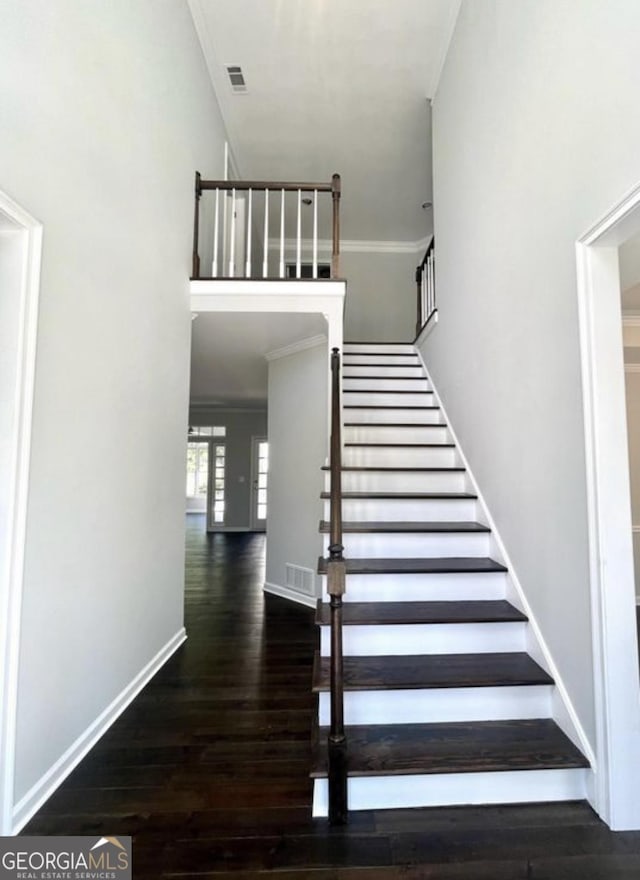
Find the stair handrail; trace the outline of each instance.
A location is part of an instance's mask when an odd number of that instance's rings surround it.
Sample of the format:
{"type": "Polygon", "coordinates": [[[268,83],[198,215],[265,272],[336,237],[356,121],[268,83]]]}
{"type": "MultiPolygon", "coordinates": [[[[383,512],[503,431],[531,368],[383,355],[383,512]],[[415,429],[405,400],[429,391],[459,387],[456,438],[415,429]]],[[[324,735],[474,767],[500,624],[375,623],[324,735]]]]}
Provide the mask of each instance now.
{"type": "Polygon", "coordinates": [[[337,173],[333,174],[330,182],[310,182],[247,180],[226,180],[204,179],[195,171],[195,192],[192,267],[192,280],[201,280],[199,247],[200,205],[202,194],[208,191],[215,191],[215,201],[212,274],[207,278],[241,278],[266,279],[274,277],[285,279],[285,193],[292,192],[297,193],[296,279],[301,278],[301,230],[302,218],[301,211],[303,202],[313,206],[313,232],[312,237],[313,259],[313,278],[318,278],[318,193],[330,193],[332,200],[332,224],[331,279],[340,278],[340,218],[341,176],[337,173]],[[232,218],[230,225],[231,251],[233,252],[235,237],[235,200],[237,191],[248,193],[247,239],[248,247],[247,261],[241,273],[225,272],[224,259],[217,259],[220,248],[219,240],[224,233],[223,228],[226,222],[226,207],[222,206],[223,220],[220,220],[220,193],[231,193],[233,201],[232,218]],[[279,271],[277,276],[269,275],[267,258],[269,247],[269,196],[280,195],[280,212],[279,235],[280,242],[279,271]],[[263,256],[262,273],[255,272],[251,253],[253,196],[260,192],[264,195],[263,209],[264,213],[263,256]],[[310,193],[312,198],[302,198],[303,193],[310,193]]]}
{"type": "Polygon", "coordinates": [[[417,306],[416,339],[427,325],[437,310],[435,291],[435,237],[432,235],[424,256],[422,260],[416,269],[415,278],[417,289],[417,306]]]}
{"type": "Polygon", "coordinates": [[[346,565],[343,554],[342,533],[342,493],[340,364],[340,350],[333,347],[331,358],[331,430],[330,453],[330,539],[327,569],[327,590],[330,597],[330,626],[331,634],[330,673],[330,727],[328,737],[328,773],[329,821],[331,825],[344,825],[348,819],[347,773],[347,741],[344,723],[344,688],[342,623],[343,597],[346,587],[346,565]]]}

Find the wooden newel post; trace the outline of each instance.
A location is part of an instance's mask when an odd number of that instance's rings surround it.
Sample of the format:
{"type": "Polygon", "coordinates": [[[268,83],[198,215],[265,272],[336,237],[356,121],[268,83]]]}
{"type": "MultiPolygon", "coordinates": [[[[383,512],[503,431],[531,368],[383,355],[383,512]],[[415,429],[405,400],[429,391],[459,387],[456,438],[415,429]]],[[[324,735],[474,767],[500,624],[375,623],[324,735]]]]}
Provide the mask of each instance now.
{"type": "Polygon", "coordinates": [[[195,176],[195,192],[194,215],[193,250],[192,259],[192,278],[197,279],[200,277],[199,237],[199,205],[202,192],[201,181],[201,177],[200,173],[196,171],[195,176]]]}
{"type": "Polygon", "coordinates": [[[340,356],[338,348],[333,348],[331,359],[332,381],[332,417],[330,462],[331,484],[330,491],[331,505],[329,558],[327,566],[327,588],[330,598],[331,644],[330,673],[330,727],[328,742],[329,821],[332,826],[346,824],[348,819],[347,772],[347,743],[344,725],[342,618],[342,597],[345,591],[346,565],[343,557],[341,495],[341,424],[340,401],[340,356]]]}
{"type": "Polygon", "coordinates": [[[335,173],[332,177],[332,193],[333,215],[333,232],[332,239],[333,243],[332,252],[331,277],[336,278],[340,277],[340,212],[339,212],[341,193],[341,179],[339,174],[335,173]]]}

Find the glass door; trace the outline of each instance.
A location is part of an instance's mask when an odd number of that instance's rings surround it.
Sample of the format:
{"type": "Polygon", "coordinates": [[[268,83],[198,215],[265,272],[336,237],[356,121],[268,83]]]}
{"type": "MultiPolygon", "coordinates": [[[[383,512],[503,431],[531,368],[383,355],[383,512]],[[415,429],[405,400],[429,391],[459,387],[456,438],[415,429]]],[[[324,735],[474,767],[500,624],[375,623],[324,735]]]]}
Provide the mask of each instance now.
{"type": "Polygon", "coordinates": [[[269,458],[267,438],[262,437],[252,437],[252,512],[251,525],[253,530],[266,530],[268,503],[268,478],[269,458]]]}

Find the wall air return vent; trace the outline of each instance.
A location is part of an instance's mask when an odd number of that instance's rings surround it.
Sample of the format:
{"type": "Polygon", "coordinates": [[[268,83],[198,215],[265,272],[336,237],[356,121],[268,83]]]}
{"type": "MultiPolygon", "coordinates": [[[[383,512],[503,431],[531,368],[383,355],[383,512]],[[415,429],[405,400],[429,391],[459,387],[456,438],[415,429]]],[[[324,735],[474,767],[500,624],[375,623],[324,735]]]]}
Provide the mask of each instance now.
{"type": "Polygon", "coordinates": [[[232,91],[237,94],[247,93],[247,88],[244,76],[241,67],[238,65],[225,65],[232,91]]]}
{"type": "Polygon", "coordinates": [[[305,594],[311,596],[315,595],[314,571],[310,569],[286,563],[285,570],[286,586],[291,589],[305,594]]]}

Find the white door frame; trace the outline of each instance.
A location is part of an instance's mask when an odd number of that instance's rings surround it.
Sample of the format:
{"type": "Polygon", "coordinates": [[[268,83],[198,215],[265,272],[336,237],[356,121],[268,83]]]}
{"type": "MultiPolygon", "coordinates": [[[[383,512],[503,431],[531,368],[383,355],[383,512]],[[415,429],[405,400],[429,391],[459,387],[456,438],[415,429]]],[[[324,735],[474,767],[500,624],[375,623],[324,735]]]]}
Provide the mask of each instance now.
{"type": "Polygon", "coordinates": [[[640,829],[640,694],[635,609],[635,595],[621,313],[618,246],[640,230],[640,184],[591,227],[576,243],[580,340],[583,392],[589,539],[597,762],[594,771],[590,798],[600,816],[615,830],[640,829]]]}
{"type": "Polygon", "coordinates": [[[264,524],[257,519],[257,498],[258,462],[258,447],[260,442],[268,442],[268,436],[252,436],[251,441],[251,480],[250,503],[251,507],[250,512],[250,522],[252,531],[262,531],[266,529],[266,519],[264,524]]]}
{"type": "Polygon", "coordinates": [[[42,241],[42,224],[0,190],[0,217],[18,229],[24,250],[22,275],[18,291],[18,334],[15,359],[16,381],[13,399],[1,403],[12,407],[14,412],[13,430],[9,440],[13,479],[9,490],[7,518],[7,558],[0,564],[0,836],[13,834],[14,792],[19,651],[30,460],[31,440],[42,241]]]}

